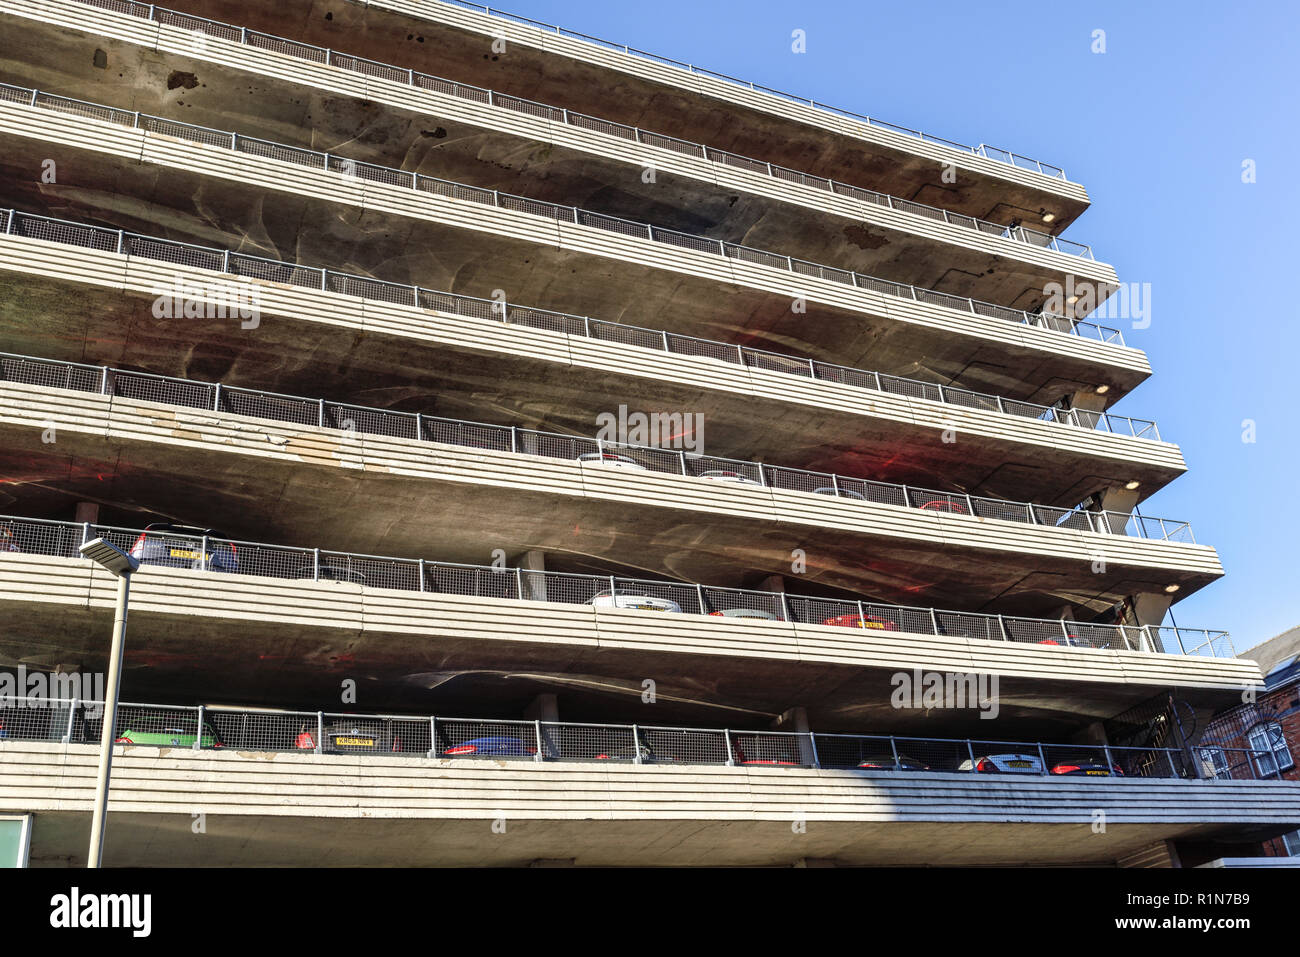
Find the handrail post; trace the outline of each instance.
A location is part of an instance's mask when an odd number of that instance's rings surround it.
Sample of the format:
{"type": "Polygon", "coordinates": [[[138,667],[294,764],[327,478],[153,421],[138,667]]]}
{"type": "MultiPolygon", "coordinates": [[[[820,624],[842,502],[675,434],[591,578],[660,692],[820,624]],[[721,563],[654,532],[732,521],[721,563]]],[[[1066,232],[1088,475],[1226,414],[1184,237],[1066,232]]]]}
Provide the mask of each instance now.
{"type": "Polygon", "coordinates": [[[316,746],[313,753],[321,754],[323,750],[323,712],[317,711],[317,727],[316,746]]]}
{"type": "Polygon", "coordinates": [[[208,551],[209,545],[209,537],[205,534],[201,539],[200,567],[202,571],[209,571],[208,551]]]}
{"type": "Polygon", "coordinates": [[[515,572],[517,592],[518,600],[524,600],[525,598],[523,571],[522,567],[516,567],[515,572]]]}
{"type": "Polygon", "coordinates": [[[702,584],[697,583],[696,587],[697,591],[697,598],[700,609],[700,614],[703,615],[708,614],[703,588],[702,584]]]}
{"type": "Polygon", "coordinates": [[[539,718],[534,721],[535,726],[536,746],[536,752],[534,758],[535,761],[540,762],[544,760],[543,749],[543,742],[541,730],[541,722],[539,718]]]}
{"type": "Polygon", "coordinates": [[[889,738],[894,765],[894,770],[901,770],[901,764],[896,744],[896,739],[892,734],[889,738]]]}
{"type": "Polygon", "coordinates": [[[1000,631],[1004,640],[1010,642],[1010,638],[1003,615],[999,613],[996,617],[998,621],[1000,631]]]}
{"type": "Polygon", "coordinates": [[[197,751],[202,749],[202,743],[204,720],[204,706],[200,704],[197,708],[197,721],[196,738],[192,748],[197,751]]]}
{"type": "Polygon", "coordinates": [[[816,770],[821,768],[819,757],[815,741],[815,735],[812,731],[805,732],[809,739],[809,743],[812,755],[813,762],[813,766],[816,770]]]}
{"type": "Polygon", "coordinates": [[[1045,776],[1049,774],[1044,751],[1040,741],[1037,745],[1037,749],[1040,760],[1041,773],[1045,776]]]}
{"type": "Polygon", "coordinates": [[[930,606],[929,613],[932,622],[933,634],[936,636],[940,636],[941,632],[940,631],[936,612],[934,608],[930,606]]]}
{"type": "Polygon", "coordinates": [[[730,739],[730,733],[729,729],[724,729],[723,732],[727,753],[726,766],[735,766],[735,761],[730,739]]]}
{"type": "Polygon", "coordinates": [[[641,751],[639,737],[639,730],[637,724],[632,724],[633,754],[633,763],[638,765],[643,763],[641,759],[641,751]]]}
{"type": "Polygon", "coordinates": [[[70,706],[68,721],[62,739],[62,743],[66,744],[71,742],[71,738],[74,725],[75,715],[79,701],[74,697],[70,706]]]}
{"type": "Polygon", "coordinates": [[[971,767],[971,773],[976,773],[977,771],[976,763],[972,743],[970,739],[966,739],[966,743],[971,767]]]}
{"type": "Polygon", "coordinates": [[[313,551],[313,581],[320,581],[320,549],[316,547],[313,551]]]}
{"type": "Polygon", "coordinates": [[[425,571],[425,560],[421,558],[418,562],[419,586],[418,591],[423,592],[426,590],[425,571]]]}
{"type": "Polygon", "coordinates": [[[436,715],[430,715],[430,731],[431,735],[430,742],[430,748],[426,755],[429,759],[437,757],[437,720],[436,715]]]}

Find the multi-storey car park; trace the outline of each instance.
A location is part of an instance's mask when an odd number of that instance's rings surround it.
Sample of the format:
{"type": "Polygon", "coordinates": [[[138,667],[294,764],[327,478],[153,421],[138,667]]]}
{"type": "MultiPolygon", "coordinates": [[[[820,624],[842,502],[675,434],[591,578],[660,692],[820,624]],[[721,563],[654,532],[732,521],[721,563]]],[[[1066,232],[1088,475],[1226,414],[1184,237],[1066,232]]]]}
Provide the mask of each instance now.
{"type": "MultiPolygon", "coordinates": [[[[0,655],[7,669],[67,675],[104,670],[114,583],[76,549],[96,536],[164,558],[135,574],[107,847],[109,864],[793,864],[1192,864],[1300,826],[1300,797],[1286,781],[1218,778],[1196,758],[1197,726],[1262,680],[1222,631],[1166,626],[1168,606],[1223,574],[1214,548],[1140,505],[1185,470],[1182,454],[1154,422],[1107,411],[1151,372],[1145,356],[1106,321],[1052,310],[1051,285],[1114,289],[1116,271],[1060,232],[1087,208],[1088,194],[1059,168],[993,147],[962,145],[562,29],[470,5],[421,0],[247,5],[219,0],[0,0],[0,476],[0,655]],[[601,436],[597,417],[620,409],[701,415],[703,449],[601,436]],[[995,691],[979,708],[897,700],[898,678],[939,674],[995,691]],[[172,294],[204,304],[201,317],[158,313],[172,294]],[[257,307],[224,309],[231,288],[257,307]],[[194,530],[144,532],[162,521],[194,530]]],[[[0,812],[31,814],[33,863],[84,862],[99,732],[94,700],[0,708],[0,812]]]]}

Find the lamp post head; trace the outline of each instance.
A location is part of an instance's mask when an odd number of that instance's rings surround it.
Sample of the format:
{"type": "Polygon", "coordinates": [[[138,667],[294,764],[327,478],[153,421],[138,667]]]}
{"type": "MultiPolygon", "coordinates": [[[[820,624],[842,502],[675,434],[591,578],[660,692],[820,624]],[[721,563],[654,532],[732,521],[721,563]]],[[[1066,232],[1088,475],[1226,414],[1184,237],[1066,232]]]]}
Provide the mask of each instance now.
{"type": "Polygon", "coordinates": [[[118,577],[129,575],[138,569],[140,561],[102,538],[97,538],[80,546],[79,550],[82,555],[90,559],[118,577]]]}

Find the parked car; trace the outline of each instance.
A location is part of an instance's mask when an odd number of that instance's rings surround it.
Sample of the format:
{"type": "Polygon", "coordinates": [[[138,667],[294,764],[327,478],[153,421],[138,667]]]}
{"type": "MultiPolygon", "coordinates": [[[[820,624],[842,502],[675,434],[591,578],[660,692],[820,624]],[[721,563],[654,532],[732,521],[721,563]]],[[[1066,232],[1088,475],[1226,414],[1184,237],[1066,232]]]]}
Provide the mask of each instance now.
{"type": "MultiPolygon", "coordinates": [[[[862,769],[896,770],[896,766],[893,753],[880,752],[864,755],[856,767],[862,769]]],[[[897,769],[906,771],[911,770],[930,770],[929,766],[918,760],[900,753],[897,762],[897,769]]]]}
{"type": "Polygon", "coordinates": [[[964,503],[941,499],[937,499],[925,503],[919,507],[920,509],[955,514],[969,514],[969,510],[964,503]]]}
{"type": "Polygon", "coordinates": [[[0,526],[0,552],[16,553],[21,551],[14,539],[12,527],[4,526],[0,526]]]}
{"type": "Polygon", "coordinates": [[[786,766],[799,767],[805,765],[800,755],[798,742],[790,738],[755,738],[746,743],[738,736],[732,738],[732,746],[736,765],[748,766],[786,766]]]}
{"type": "Polygon", "coordinates": [[[632,590],[618,589],[612,592],[607,590],[596,595],[585,603],[596,607],[632,608],[643,610],[652,610],[673,613],[683,613],[680,604],[670,600],[632,590]]]}
{"type": "MultiPolygon", "coordinates": [[[[1042,763],[1037,755],[1020,752],[998,752],[975,757],[973,768],[976,772],[989,773],[1012,773],[1041,774],[1043,769],[1042,763]]],[[[965,771],[972,771],[972,761],[968,758],[960,764],[958,770],[965,771]]]]}
{"type": "Polygon", "coordinates": [[[1104,754],[1089,752],[1083,752],[1079,754],[1069,756],[1053,764],[1050,769],[1051,773],[1055,775],[1122,776],[1124,771],[1116,764],[1107,765],[1104,754]]]}
{"type": "Polygon", "coordinates": [[[877,630],[898,630],[898,625],[894,621],[870,615],[845,614],[824,619],[821,624],[843,627],[853,627],[877,630]]]}
{"type": "Polygon", "coordinates": [[[209,539],[225,539],[225,535],[215,530],[167,523],[155,523],[147,526],[134,543],[130,553],[142,565],[200,569],[211,571],[232,573],[238,571],[238,558],[236,546],[227,542],[209,540],[207,554],[203,552],[201,538],[206,535],[209,539]]]}
{"type": "Polygon", "coordinates": [[[761,482],[752,479],[739,472],[723,470],[711,470],[702,473],[697,477],[713,481],[758,486],[762,486],[761,482]]]}
{"type": "Polygon", "coordinates": [[[741,607],[716,610],[708,613],[712,616],[718,616],[734,618],[743,618],[767,620],[780,620],[777,615],[764,610],[741,607]]]}
{"type": "Polygon", "coordinates": [[[610,452],[595,452],[579,455],[577,461],[583,465],[601,465],[609,467],[633,470],[647,471],[646,467],[630,457],[610,452]]]}
{"type": "Polygon", "coordinates": [[[829,486],[825,486],[814,489],[814,494],[821,494],[866,501],[868,497],[854,490],[843,489],[839,489],[829,486]]]}
{"type": "MultiPolygon", "coordinates": [[[[379,720],[354,721],[344,719],[332,723],[324,729],[322,753],[368,753],[399,752],[403,750],[400,731],[394,728],[391,721],[379,720]]],[[[305,731],[298,735],[297,746],[304,749],[315,748],[314,736],[305,731]]]]}
{"type": "MultiPolygon", "coordinates": [[[[193,748],[196,737],[195,729],[192,724],[188,727],[179,726],[186,722],[186,717],[170,715],[131,716],[130,721],[122,721],[114,743],[145,746],[193,748]]],[[[199,747],[218,749],[224,746],[219,736],[209,723],[205,721],[199,747]]]]}
{"type": "Polygon", "coordinates": [[[488,736],[469,740],[441,751],[442,756],[451,757],[489,757],[506,756],[511,757],[536,756],[537,747],[518,738],[507,736],[488,736]]]}

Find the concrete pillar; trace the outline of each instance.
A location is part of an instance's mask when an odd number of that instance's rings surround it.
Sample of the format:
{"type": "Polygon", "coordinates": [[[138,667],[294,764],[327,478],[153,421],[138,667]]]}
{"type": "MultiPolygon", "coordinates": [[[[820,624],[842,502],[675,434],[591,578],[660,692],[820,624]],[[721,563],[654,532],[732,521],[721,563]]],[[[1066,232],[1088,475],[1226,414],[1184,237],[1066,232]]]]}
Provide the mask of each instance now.
{"type": "Polygon", "coordinates": [[[98,524],[99,518],[99,505],[96,503],[84,502],[77,502],[75,508],[75,522],[85,524],[98,524]]]}
{"type": "Polygon", "coordinates": [[[1090,723],[1078,731],[1071,737],[1071,743],[1102,746],[1108,745],[1108,740],[1103,723],[1098,720],[1090,723]]]}
{"type": "Polygon", "coordinates": [[[538,720],[553,723],[559,721],[558,708],[558,699],[556,694],[540,694],[534,698],[524,711],[524,717],[528,720],[538,720]]]}
{"type": "Polygon", "coordinates": [[[786,591],[784,575],[772,574],[763,579],[758,585],[756,590],[770,592],[776,592],[783,593],[786,591]]]}
{"type": "Polygon", "coordinates": [[[1165,618],[1174,596],[1167,593],[1140,593],[1129,598],[1125,612],[1125,624],[1137,626],[1159,626],[1165,618]]]}
{"type": "Polygon", "coordinates": [[[545,554],[542,550],[533,549],[523,553],[518,560],[518,565],[524,572],[523,577],[524,593],[523,598],[539,601],[547,601],[547,585],[544,574],[529,574],[529,572],[545,572],[545,554]]]}
{"type": "Polygon", "coordinates": [[[1120,486],[1113,486],[1102,490],[1095,495],[1099,510],[1131,514],[1136,507],[1138,503],[1140,489],[1130,489],[1120,486]]]}
{"type": "Polygon", "coordinates": [[[773,730],[784,732],[792,732],[800,735],[797,739],[801,763],[810,766],[815,766],[815,751],[812,740],[805,707],[793,707],[784,712],[772,722],[773,730]]]}
{"type": "Polygon", "coordinates": [[[1071,407],[1096,412],[1104,412],[1106,407],[1106,393],[1098,394],[1095,389],[1088,389],[1074,392],[1067,395],[1071,407]]]}

